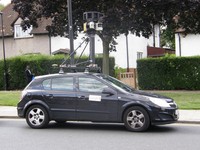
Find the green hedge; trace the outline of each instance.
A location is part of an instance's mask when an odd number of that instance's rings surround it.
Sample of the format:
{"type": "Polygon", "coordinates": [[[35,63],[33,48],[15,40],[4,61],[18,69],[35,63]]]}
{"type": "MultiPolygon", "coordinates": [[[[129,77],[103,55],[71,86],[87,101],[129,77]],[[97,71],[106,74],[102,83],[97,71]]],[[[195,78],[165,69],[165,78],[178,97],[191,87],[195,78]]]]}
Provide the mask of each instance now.
{"type": "MultiPolygon", "coordinates": [[[[60,65],[64,60],[64,56],[62,55],[53,56],[39,55],[23,55],[25,56],[21,56],[10,58],[6,60],[7,64],[8,74],[8,89],[11,90],[23,89],[26,85],[25,70],[27,65],[29,65],[31,69],[32,73],[36,74],[34,75],[36,76],[41,75],[54,73],[58,73],[60,69],[57,67],[52,67],[53,64],[57,64],[60,65]]],[[[0,60],[0,90],[2,90],[5,88],[4,83],[4,73],[3,60],[0,60]]],[[[111,58],[110,59],[110,75],[114,76],[114,71],[115,61],[113,57],[111,58]]],[[[102,58],[100,57],[101,58],[96,58],[96,62],[101,68],[102,66],[102,58]]],[[[87,57],[83,57],[80,61],[80,62],[84,61],[88,59],[87,57]]]]}
{"type": "Polygon", "coordinates": [[[154,58],[142,59],[137,61],[138,83],[140,89],[147,90],[200,90],[200,58],[199,56],[197,57],[172,57],[154,58]]]}

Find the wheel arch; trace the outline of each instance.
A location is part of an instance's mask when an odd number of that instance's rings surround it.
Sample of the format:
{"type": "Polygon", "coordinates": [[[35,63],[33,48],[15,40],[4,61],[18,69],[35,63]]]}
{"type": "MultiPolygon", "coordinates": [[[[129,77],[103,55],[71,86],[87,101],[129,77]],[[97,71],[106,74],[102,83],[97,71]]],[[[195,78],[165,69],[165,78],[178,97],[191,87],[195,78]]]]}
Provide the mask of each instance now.
{"type": "Polygon", "coordinates": [[[150,121],[151,124],[151,117],[150,112],[152,111],[150,107],[147,105],[145,105],[141,103],[132,102],[132,103],[125,104],[122,108],[121,119],[122,123],[123,121],[124,114],[126,110],[132,107],[139,106],[137,107],[141,107],[145,110],[146,110],[147,113],[149,117],[150,121]]]}
{"type": "Polygon", "coordinates": [[[45,110],[46,110],[49,117],[50,118],[51,118],[51,114],[49,110],[50,109],[48,105],[42,101],[40,100],[33,100],[29,101],[24,107],[24,110],[23,117],[25,117],[28,109],[32,106],[35,105],[39,105],[45,108],[45,110]]]}

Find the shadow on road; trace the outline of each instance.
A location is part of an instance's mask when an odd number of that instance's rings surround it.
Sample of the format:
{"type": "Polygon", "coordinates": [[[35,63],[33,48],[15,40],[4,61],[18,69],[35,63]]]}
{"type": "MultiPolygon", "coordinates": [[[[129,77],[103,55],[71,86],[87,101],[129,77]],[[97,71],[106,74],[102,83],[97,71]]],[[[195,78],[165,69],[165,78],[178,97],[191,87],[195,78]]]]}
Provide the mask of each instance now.
{"type": "Polygon", "coordinates": [[[51,129],[55,128],[58,129],[56,128],[63,129],[71,129],[80,130],[78,129],[83,130],[81,129],[88,130],[114,130],[123,131],[125,130],[126,132],[126,129],[123,124],[118,124],[102,123],[98,123],[82,122],[72,122],[60,123],[56,123],[53,122],[49,123],[49,124],[47,128],[51,128],[51,129]]]}
{"type": "MultiPolygon", "coordinates": [[[[116,131],[120,131],[129,132],[122,123],[100,123],[80,122],[74,122],[58,123],[52,122],[48,125],[47,129],[64,129],[81,130],[103,130],[116,131]]],[[[164,126],[151,126],[146,132],[155,133],[166,132],[172,132],[176,131],[176,127],[174,126],[166,125],[162,125],[164,126]]],[[[145,132],[141,132],[141,133],[145,133],[145,132]]]]}
{"type": "Polygon", "coordinates": [[[178,129],[174,126],[168,125],[162,125],[158,126],[152,126],[146,131],[149,132],[153,133],[168,132],[174,132],[178,129]]]}

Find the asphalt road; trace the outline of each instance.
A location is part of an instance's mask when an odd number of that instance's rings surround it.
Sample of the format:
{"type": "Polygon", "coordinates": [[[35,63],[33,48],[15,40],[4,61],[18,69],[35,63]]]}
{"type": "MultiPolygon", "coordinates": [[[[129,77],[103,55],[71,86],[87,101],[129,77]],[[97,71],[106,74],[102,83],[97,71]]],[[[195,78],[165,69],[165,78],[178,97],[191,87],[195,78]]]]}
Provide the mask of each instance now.
{"type": "Polygon", "coordinates": [[[101,124],[83,123],[73,122],[67,123],[63,125],[59,125],[53,122],[45,129],[33,129],[29,128],[24,119],[0,119],[0,150],[62,150],[60,149],[67,150],[200,150],[200,125],[182,124],[175,124],[160,126],[153,127],[146,132],[141,133],[131,132],[127,131],[122,124],[101,124]]]}

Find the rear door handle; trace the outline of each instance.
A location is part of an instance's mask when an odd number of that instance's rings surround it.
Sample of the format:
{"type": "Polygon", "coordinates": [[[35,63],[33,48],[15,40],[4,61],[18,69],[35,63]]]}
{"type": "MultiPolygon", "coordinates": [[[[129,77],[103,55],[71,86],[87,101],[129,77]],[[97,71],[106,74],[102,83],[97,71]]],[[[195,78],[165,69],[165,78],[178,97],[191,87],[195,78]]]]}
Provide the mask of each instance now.
{"type": "Polygon", "coordinates": [[[49,99],[53,99],[53,94],[48,94],[45,96],[49,98],[49,99]]]}
{"type": "Polygon", "coordinates": [[[27,93],[27,96],[30,100],[32,98],[32,94],[31,93],[27,93]]]}

